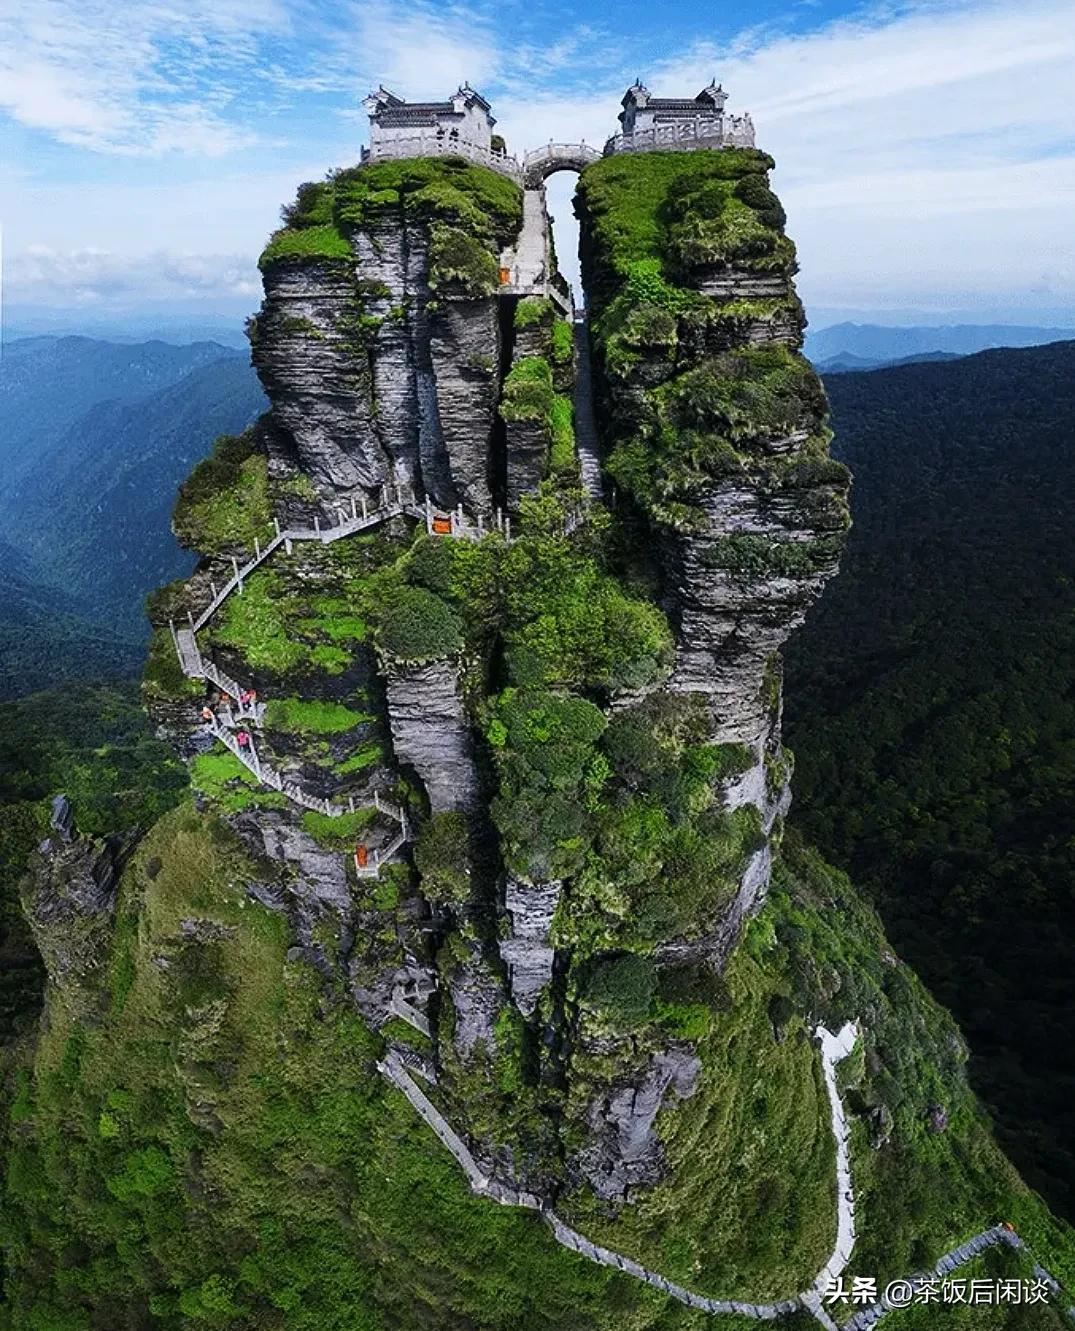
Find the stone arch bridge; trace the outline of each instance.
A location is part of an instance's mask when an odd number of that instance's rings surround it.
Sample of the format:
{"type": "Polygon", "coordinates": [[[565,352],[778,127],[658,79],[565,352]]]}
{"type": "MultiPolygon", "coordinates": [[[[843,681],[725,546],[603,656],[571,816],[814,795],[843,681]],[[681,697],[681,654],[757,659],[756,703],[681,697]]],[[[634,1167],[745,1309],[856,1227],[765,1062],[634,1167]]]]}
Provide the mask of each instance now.
{"type": "Polygon", "coordinates": [[[527,153],[523,161],[524,186],[528,189],[537,188],[549,176],[559,171],[568,170],[580,172],[588,165],[600,159],[602,155],[600,151],[584,143],[551,143],[527,153]]]}

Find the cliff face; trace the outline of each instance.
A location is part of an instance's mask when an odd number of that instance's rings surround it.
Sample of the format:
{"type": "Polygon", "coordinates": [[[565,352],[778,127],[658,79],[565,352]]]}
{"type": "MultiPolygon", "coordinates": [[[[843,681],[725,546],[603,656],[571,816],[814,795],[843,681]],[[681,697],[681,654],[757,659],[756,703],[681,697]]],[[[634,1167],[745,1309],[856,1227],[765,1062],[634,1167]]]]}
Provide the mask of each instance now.
{"type": "Polygon", "coordinates": [[[53,990],[66,1009],[86,1018],[99,1006],[102,960],[107,954],[118,882],[132,843],[131,836],[99,840],[79,835],[70,803],[62,794],[53,801],[50,836],[41,843],[24,883],[23,907],[53,990]]]}
{"type": "MultiPolygon", "coordinates": [[[[498,255],[517,246],[522,193],[496,173],[451,158],[375,164],[302,188],[262,258],[266,297],[250,336],[272,409],[247,436],[223,441],[182,488],[174,525],[203,560],[192,578],[157,595],[146,701],[190,762],[195,804],[162,821],[123,876],[120,849],[52,837],[27,898],[56,990],[87,995],[69,1010],[101,1021],[84,1055],[103,1127],[89,1149],[117,1200],[152,1198],[131,1231],[150,1233],[162,1276],[140,1274],[136,1324],[265,1326],[264,1309],[322,1308],[377,1310],[372,1326],[502,1327],[528,1307],[535,1326],[664,1326],[664,1313],[634,1284],[592,1287],[521,1218],[462,1195],[452,1153],[487,1197],[546,1207],[617,1252],[690,1283],[761,1297],[803,1287],[830,1253],[834,1229],[831,1109],[807,1032],[817,1020],[893,1023],[879,941],[864,923],[844,951],[824,933],[818,902],[841,890],[803,868],[760,921],[787,805],[790,761],[780,746],[780,647],[835,569],[846,516],[847,473],[828,459],[824,393],[798,350],[803,319],[791,282],[795,263],[761,153],[637,153],[587,167],[579,193],[590,331],[571,327],[546,296],[498,296],[498,255]],[[599,426],[590,417],[590,381],[575,394],[576,344],[590,336],[599,426]],[[184,1207],[201,1249],[160,1256],[184,1207]],[[149,1041],[148,1070],[122,1071],[109,1054],[149,1041]],[[596,472],[596,439],[616,490],[606,504],[596,472]],[[82,954],[59,939],[70,924],[92,934],[82,954]]],[[[859,1092],[862,1121],[919,1122],[887,1068],[905,1061],[903,1027],[892,1060],[874,1035],[859,1092]]],[[[931,1015],[931,1095],[959,1099],[961,1049],[931,1015]]]]}
{"type": "MultiPolygon", "coordinates": [[[[580,189],[584,273],[591,299],[608,468],[631,506],[637,538],[657,551],[652,565],[676,631],[676,662],[670,689],[704,698],[713,741],[746,746],[750,763],[721,783],[726,806],[757,808],[767,838],[787,810],[791,764],[780,743],[781,647],[835,571],[848,519],[846,470],[828,456],[827,407],[820,382],[801,354],[804,314],[793,287],[794,248],[783,233],[784,211],[766,183],[771,160],[759,152],[741,150],[687,162],[662,154],[637,163],[611,158],[587,172],[580,189]]],[[[731,909],[716,924],[710,943],[718,958],[726,954],[746,914],[758,906],[768,879],[771,851],[767,841],[750,860],[731,909]]],[[[670,944],[676,955],[698,950],[670,944]]]]}
{"type": "Polygon", "coordinates": [[[265,301],[252,327],[255,365],[270,397],[277,442],[273,458],[281,475],[289,468],[311,479],[328,507],[355,494],[376,494],[385,482],[401,483],[449,508],[461,502],[472,513],[490,514],[489,462],[500,365],[499,308],[494,294],[498,251],[517,230],[522,216],[519,190],[494,173],[458,162],[454,166],[417,160],[338,174],[329,185],[306,187],[263,257],[265,301]]]}
{"type": "MultiPolygon", "coordinates": [[[[590,385],[572,409],[576,334],[547,298],[495,295],[496,255],[545,205],[479,168],[440,162],[397,163],[340,174],[324,187],[305,187],[263,256],[266,298],[252,330],[255,361],[272,401],[271,415],[218,479],[240,494],[243,470],[259,468],[255,525],[331,529],[400,496],[420,516],[455,508],[450,534],[415,538],[404,514],[320,551],[298,544],[254,573],[202,632],[202,645],[229,678],[269,699],[255,742],[263,763],[346,813],[294,811],[292,798],[253,796],[284,807],[242,819],[243,837],[294,876],[302,947],[311,950],[317,915],[339,914],[346,938],[360,937],[344,850],[400,857],[398,827],[368,808],[379,799],[398,801],[417,836],[415,878],[401,861],[386,867],[396,901],[393,933],[342,964],[363,1014],[387,1032],[409,1023],[429,1045],[441,1093],[487,1167],[506,1182],[622,1204],[671,1169],[657,1120],[691,1098],[701,1070],[697,1033],[676,988],[704,988],[764,897],[791,768],[780,747],[779,647],[833,570],[846,517],[846,475],[827,460],[824,394],[798,351],[803,317],[791,283],[793,258],[759,153],[605,161],[589,170],[580,197],[599,404],[610,473],[621,486],[617,519],[581,490],[576,428],[595,461],[590,385]],[[641,209],[653,255],[618,251],[641,209]],[[515,522],[512,542],[492,526],[498,506],[515,522]],[[523,1096],[505,1091],[506,1067],[527,1086],[523,1096]]],[[[206,478],[191,480],[178,517],[196,545],[205,528],[206,478]]],[[[234,548],[222,543],[183,605],[225,580],[234,548]]]]}

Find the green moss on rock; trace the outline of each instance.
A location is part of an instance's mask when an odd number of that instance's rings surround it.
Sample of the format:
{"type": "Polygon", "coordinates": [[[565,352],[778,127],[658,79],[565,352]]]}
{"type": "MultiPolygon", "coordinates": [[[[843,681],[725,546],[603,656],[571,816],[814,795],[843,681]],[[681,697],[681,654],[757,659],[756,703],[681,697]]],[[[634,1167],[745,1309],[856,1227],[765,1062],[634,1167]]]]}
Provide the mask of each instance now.
{"type": "Polygon", "coordinates": [[[252,428],[240,436],[222,436],[215,442],[212,453],[196,465],[187,480],[181,484],[173,515],[173,529],[182,543],[205,553],[253,552],[255,540],[267,541],[273,534],[266,456],[257,450],[252,428]]]}
{"type": "Polygon", "coordinates": [[[399,588],[390,600],[378,607],[377,648],[389,659],[402,662],[421,662],[445,658],[459,652],[463,645],[462,624],[458,616],[444,600],[421,586],[404,586],[399,588]]]}
{"type": "Polygon", "coordinates": [[[259,258],[259,268],[265,269],[282,260],[307,260],[350,261],[354,259],[350,241],[333,222],[324,224],[285,228],[275,233],[259,258]]]}

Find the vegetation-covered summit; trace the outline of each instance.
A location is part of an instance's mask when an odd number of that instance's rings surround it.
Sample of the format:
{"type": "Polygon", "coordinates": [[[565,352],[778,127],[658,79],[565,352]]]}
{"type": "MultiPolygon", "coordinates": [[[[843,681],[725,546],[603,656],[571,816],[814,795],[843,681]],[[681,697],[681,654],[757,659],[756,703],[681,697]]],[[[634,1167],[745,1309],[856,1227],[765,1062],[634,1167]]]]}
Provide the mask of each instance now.
{"type": "Polygon", "coordinates": [[[283,209],[283,227],[273,234],[260,259],[262,269],[283,259],[353,260],[352,238],[355,231],[389,215],[429,224],[433,254],[431,277],[433,286],[460,287],[470,294],[488,294],[496,287],[496,259],[500,248],[516,237],[521,221],[521,190],[502,174],[459,158],[438,159],[418,158],[376,163],[336,171],[327,180],[301,185],[294,203],[283,209]]]}

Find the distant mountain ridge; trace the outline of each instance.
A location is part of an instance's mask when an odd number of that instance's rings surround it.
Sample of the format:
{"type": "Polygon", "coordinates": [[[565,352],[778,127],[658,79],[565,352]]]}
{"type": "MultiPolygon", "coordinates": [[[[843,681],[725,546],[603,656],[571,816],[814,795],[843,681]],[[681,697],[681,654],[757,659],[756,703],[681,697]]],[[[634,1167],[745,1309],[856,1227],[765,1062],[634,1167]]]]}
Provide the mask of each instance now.
{"type": "MultiPolygon", "coordinates": [[[[103,633],[103,655],[99,664],[91,651],[87,666],[98,675],[136,670],[145,629],[140,606],[148,589],[188,571],[191,563],[170,532],[170,511],[176,486],[220,434],[240,431],[263,410],[262,392],[245,354],[209,341],[180,347],[157,341],[133,344],[45,336],[5,343],[0,369],[0,457],[6,482],[0,494],[0,541],[19,553],[18,563],[9,565],[9,603],[0,610],[0,646],[19,661],[29,658],[16,636],[30,622],[37,641],[50,640],[50,613],[60,627],[54,678],[61,677],[77,637],[103,633]],[[77,610],[81,631],[67,617],[77,610]]],[[[25,680],[18,669],[16,683],[4,682],[7,692],[20,691],[25,680]]]]}
{"type": "Polygon", "coordinates": [[[828,360],[815,362],[815,368],[819,373],[828,374],[867,371],[900,365],[957,360],[962,358],[959,353],[936,351],[896,359],[875,361],[848,353],[843,353],[828,360]]]}
{"type": "Polygon", "coordinates": [[[154,340],[134,345],[106,342],[83,337],[39,337],[5,343],[0,364],[0,452],[7,481],[5,497],[17,496],[22,473],[49,456],[63,434],[91,407],[103,401],[132,402],[174,383],[197,368],[226,357],[240,362],[245,358],[238,350],[207,341],[180,347],[154,340]]]}
{"type": "Polygon", "coordinates": [[[807,332],[804,352],[814,363],[819,365],[843,355],[850,355],[874,364],[939,352],[966,355],[997,347],[1025,347],[1072,339],[1075,335],[1075,328],[1054,328],[997,324],[895,327],[845,322],[807,332]]]}
{"type": "Polygon", "coordinates": [[[220,434],[241,432],[263,409],[263,395],[252,370],[241,357],[223,356],[187,374],[178,381],[135,401],[109,401],[97,404],[71,425],[46,457],[25,471],[12,501],[0,501],[0,528],[27,552],[40,576],[74,591],[91,614],[140,635],[142,628],[142,600],[149,589],[189,572],[192,559],[179,548],[169,526],[175,488],[220,434]]]}
{"type": "Polygon", "coordinates": [[[48,684],[56,687],[77,679],[130,677],[139,667],[142,656],[141,646],[83,617],[74,599],[58,589],[33,581],[26,561],[15,547],[0,541],[0,699],[20,696],[48,684]]]}

